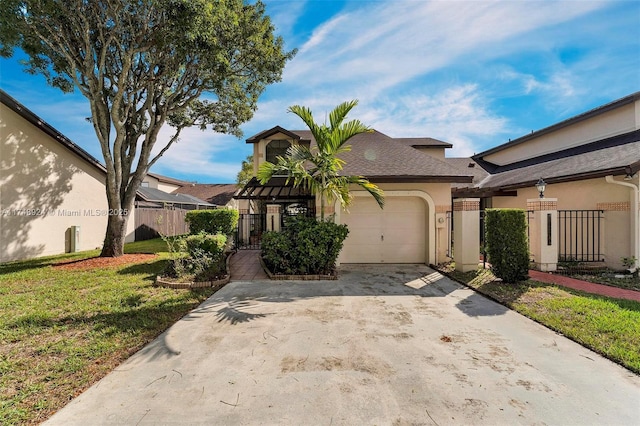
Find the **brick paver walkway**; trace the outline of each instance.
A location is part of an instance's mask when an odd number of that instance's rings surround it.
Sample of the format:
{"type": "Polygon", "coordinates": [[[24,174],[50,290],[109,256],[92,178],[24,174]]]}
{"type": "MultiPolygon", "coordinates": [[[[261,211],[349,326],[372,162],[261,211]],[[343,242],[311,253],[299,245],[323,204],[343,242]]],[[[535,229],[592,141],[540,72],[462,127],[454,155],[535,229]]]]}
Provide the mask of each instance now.
{"type": "Polygon", "coordinates": [[[246,281],[268,279],[267,275],[262,268],[259,260],[260,250],[239,250],[231,257],[230,264],[230,270],[231,281],[246,281]]]}
{"type": "Polygon", "coordinates": [[[582,291],[614,298],[632,300],[640,302],[640,291],[619,288],[605,285],[597,284],[568,277],[560,275],[547,273],[538,271],[530,270],[529,275],[531,279],[545,283],[549,283],[582,291]]]}

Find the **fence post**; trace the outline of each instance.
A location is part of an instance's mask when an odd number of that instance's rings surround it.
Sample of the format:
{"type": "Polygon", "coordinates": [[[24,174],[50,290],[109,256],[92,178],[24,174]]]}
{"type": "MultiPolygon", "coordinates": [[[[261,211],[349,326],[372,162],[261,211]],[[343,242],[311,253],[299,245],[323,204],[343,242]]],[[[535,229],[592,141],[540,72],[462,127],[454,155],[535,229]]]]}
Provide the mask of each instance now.
{"type": "Polygon", "coordinates": [[[533,216],[529,222],[529,248],[536,269],[541,271],[548,272],[557,270],[558,254],[558,223],[557,198],[537,198],[537,199],[527,199],[527,210],[533,211],[533,216]]]}
{"type": "Polygon", "coordinates": [[[463,272],[476,271],[479,263],[480,224],[479,220],[480,198],[453,199],[454,233],[453,242],[454,240],[453,255],[456,270],[463,272]]]}
{"type": "Polygon", "coordinates": [[[272,231],[279,232],[281,223],[281,206],[277,204],[269,204],[266,206],[267,210],[267,216],[266,231],[272,231]]]}

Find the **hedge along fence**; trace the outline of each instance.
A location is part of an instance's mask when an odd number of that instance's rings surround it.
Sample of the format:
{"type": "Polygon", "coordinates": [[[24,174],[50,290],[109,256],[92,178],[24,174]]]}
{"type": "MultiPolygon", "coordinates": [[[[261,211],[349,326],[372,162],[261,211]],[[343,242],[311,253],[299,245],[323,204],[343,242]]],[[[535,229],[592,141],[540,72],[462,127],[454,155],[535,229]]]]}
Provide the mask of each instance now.
{"type": "Polygon", "coordinates": [[[211,210],[193,210],[186,213],[185,220],[189,225],[190,229],[190,234],[198,234],[203,232],[209,234],[216,234],[231,235],[237,226],[239,215],[238,210],[228,209],[215,209],[211,210]]]}
{"type": "Polygon", "coordinates": [[[496,277],[500,278],[505,282],[512,283],[527,279],[529,266],[529,250],[527,236],[527,226],[526,211],[521,209],[486,209],[485,214],[485,245],[492,271],[496,277]]]}

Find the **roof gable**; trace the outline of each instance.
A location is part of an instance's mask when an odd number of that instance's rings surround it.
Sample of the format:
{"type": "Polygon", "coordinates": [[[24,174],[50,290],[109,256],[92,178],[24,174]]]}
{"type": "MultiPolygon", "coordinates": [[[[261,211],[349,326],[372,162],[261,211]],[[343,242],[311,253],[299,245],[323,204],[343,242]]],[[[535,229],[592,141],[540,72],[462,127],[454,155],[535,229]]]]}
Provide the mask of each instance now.
{"type": "Polygon", "coordinates": [[[270,129],[265,130],[247,139],[245,143],[256,143],[263,139],[267,138],[276,134],[281,133],[292,139],[296,140],[300,140],[300,136],[295,133],[285,129],[279,126],[276,126],[270,129]]]}

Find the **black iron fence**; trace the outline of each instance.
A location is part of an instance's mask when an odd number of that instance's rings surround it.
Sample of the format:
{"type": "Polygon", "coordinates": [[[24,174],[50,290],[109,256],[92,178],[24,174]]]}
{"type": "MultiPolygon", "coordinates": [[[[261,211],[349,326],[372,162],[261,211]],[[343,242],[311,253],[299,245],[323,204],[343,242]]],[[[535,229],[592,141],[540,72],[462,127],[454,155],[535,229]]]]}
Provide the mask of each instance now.
{"type": "Polygon", "coordinates": [[[600,262],[604,261],[604,256],[602,251],[603,241],[603,228],[604,210],[558,210],[559,232],[559,262],[600,262]]]}
{"type": "Polygon", "coordinates": [[[259,249],[263,233],[266,231],[266,222],[267,214],[240,214],[238,222],[236,237],[236,247],[239,249],[259,249]]]}

